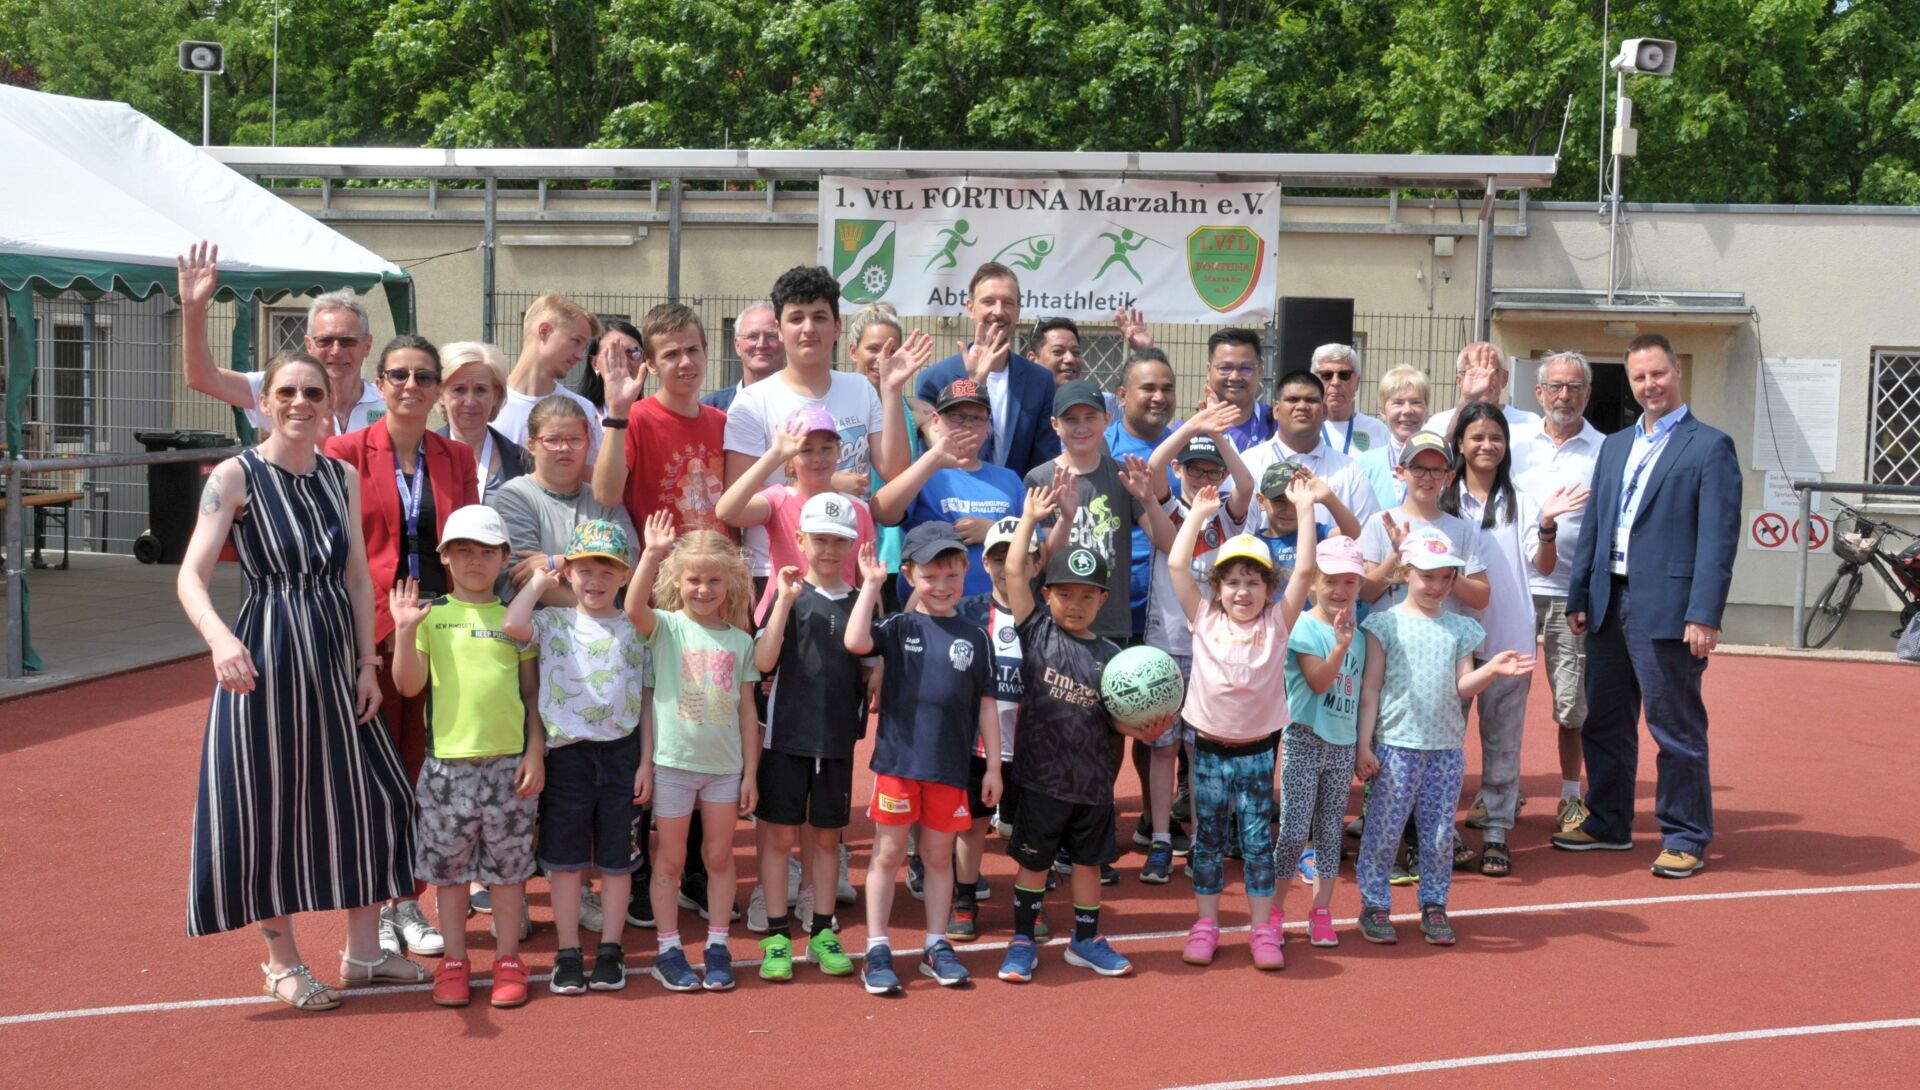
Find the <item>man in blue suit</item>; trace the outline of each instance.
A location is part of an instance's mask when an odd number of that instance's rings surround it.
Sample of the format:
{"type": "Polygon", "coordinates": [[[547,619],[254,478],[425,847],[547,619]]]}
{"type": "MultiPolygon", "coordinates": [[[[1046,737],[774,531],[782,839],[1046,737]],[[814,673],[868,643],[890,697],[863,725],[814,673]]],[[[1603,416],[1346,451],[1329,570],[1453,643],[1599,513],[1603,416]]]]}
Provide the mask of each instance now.
{"type": "Polygon", "coordinates": [[[1018,278],[1011,268],[996,262],[986,262],[977,268],[968,287],[967,313],[976,325],[975,338],[963,350],[925,369],[917,381],[916,396],[930,404],[937,402],[940,391],[956,379],[971,378],[986,390],[991,403],[991,432],[979,454],[981,460],[1006,467],[1020,476],[1061,454],[1060,440],[1050,425],[1055,385],[1053,372],[1011,350],[1011,338],[1019,317],[1020,301],[1018,278]]]}
{"type": "Polygon", "coordinates": [[[1741,472],[1732,439],[1690,415],[1680,395],[1681,370],[1667,337],[1649,332],[1628,343],[1626,362],[1629,384],[1644,413],[1633,428],[1609,436],[1601,447],[1571,573],[1566,617],[1574,633],[1587,633],[1589,714],[1583,729],[1590,815],[1582,825],[1552,836],[1553,846],[1566,850],[1631,850],[1640,710],[1644,706],[1649,731],[1659,748],[1655,809],[1664,848],[1651,868],[1656,876],[1685,879],[1701,870],[1713,832],[1706,713],[1700,690],[1708,656],[1717,644],[1740,528],[1741,472]]]}

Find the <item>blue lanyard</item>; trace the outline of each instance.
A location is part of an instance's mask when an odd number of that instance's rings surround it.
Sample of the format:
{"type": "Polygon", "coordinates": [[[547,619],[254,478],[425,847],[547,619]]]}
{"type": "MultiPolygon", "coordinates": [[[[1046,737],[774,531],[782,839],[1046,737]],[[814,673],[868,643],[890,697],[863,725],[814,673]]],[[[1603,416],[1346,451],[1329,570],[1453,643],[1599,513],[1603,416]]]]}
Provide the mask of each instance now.
{"type": "MultiPolygon", "coordinates": [[[[1350,450],[1353,433],[1357,424],[1357,417],[1349,419],[1344,441],[1341,450],[1342,455],[1347,454],[1350,450]]],[[[1331,438],[1326,429],[1330,426],[1330,422],[1323,422],[1323,437],[1331,447],[1331,438]]]]}
{"type": "Polygon", "coordinates": [[[410,579],[418,580],[420,576],[418,545],[419,516],[427,475],[424,451],[425,443],[423,438],[416,452],[415,471],[412,481],[408,482],[401,468],[397,450],[393,451],[394,468],[405,524],[405,539],[404,552],[408,565],[410,579]]]}
{"type": "Polygon", "coordinates": [[[1642,473],[1658,455],[1673,433],[1673,428],[1669,428],[1655,441],[1634,467],[1628,483],[1622,494],[1620,510],[1620,514],[1625,515],[1637,489],[1642,473]]]}

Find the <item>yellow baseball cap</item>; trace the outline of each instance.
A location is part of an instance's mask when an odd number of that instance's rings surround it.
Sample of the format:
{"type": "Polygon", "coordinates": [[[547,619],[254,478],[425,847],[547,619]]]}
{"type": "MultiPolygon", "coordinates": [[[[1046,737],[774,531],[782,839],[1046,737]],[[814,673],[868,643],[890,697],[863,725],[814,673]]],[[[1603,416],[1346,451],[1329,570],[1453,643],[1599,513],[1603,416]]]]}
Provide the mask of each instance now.
{"type": "Polygon", "coordinates": [[[1229,539],[1221,545],[1214,559],[1215,569],[1235,559],[1248,560],[1270,570],[1274,567],[1271,550],[1260,538],[1252,534],[1242,533],[1229,539]]]}

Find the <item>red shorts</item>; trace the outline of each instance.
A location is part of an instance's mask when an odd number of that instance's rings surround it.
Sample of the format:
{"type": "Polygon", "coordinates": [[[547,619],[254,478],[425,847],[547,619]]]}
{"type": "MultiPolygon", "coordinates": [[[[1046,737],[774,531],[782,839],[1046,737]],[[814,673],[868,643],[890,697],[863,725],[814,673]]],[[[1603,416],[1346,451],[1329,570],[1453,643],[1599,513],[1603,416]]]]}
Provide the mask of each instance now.
{"type": "Polygon", "coordinates": [[[971,828],[972,820],[965,788],[925,781],[907,779],[876,773],[873,797],[868,810],[868,817],[877,825],[907,826],[917,823],[931,831],[957,833],[971,828]]]}

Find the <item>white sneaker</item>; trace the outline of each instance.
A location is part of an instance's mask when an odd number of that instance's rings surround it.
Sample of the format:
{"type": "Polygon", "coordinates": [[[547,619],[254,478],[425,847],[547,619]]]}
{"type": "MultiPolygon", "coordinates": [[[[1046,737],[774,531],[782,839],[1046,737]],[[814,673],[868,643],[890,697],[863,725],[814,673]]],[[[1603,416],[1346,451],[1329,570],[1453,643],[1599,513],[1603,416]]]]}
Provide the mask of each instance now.
{"type": "Polygon", "coordinates": [[[583,889],[579,919],[581,930],[597,934],[602,931],[604,924],[604,914],[601,900],[598,894],[590,889],[583,889]]]}
{"type": "Polygon", "coordinates": [[[390,957],[402,955],[404,948],[404,944],[392,904],[383,904],[380,910],[378,928],[378,940],[382,953],[390,957]]]}
{"type": "Polygon", "coordinates": [[[394,918],[408,951],[419,956],[438,956],[444,953],[445,941],[441,933],[427,921],[417,901],[409,899],[397,902],[394,909],[394,918]]]}
{"type": "Polygon", "coordinates": [[[769,925],[764,888],[757,884],[751,895],[746,917],[746,925],[749,931],[756,933],[767,933],[769,925]]]}
{"type": "Polygon", "coordinates": [[[787,903],[789,907],[794,906],[797,902],[801,887],[804,881],[803,868],[797,855],[788,855],[788,872],[789,880],[787,892],[787,903]]]}
{"type": "Polygon", "coordinates": [[[839,904],[851,905],[857,902],[858,896],[849,879],[849,871],[850,849],[844,843],[839,846],[838,874],[836,890],[836,899],[839,904]]]}
{"type": "MultiPolygon", "coordinates": [[[[519,931],[519,939],[524,942],[530,937],[532,929],[530,910],[530,905],[523,897],[523,908],[519,931]]],[[[498,930],[499,916],[490,914],[488,926],[490,935],[498,940],[498,930]]]]}
{"type": "MultiPolygon", "coordinates": [[[[813,920],[815,908],[814,891],[809,887],[801,891],[794,912],[796,921],[804,933],[811,934],[813,929],[813,920]]],[[[836,914],[830,926],[837,931],[838,923],[836,914]]]]}

